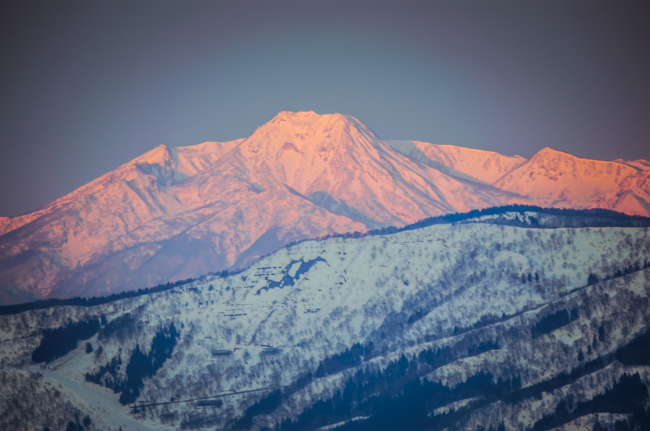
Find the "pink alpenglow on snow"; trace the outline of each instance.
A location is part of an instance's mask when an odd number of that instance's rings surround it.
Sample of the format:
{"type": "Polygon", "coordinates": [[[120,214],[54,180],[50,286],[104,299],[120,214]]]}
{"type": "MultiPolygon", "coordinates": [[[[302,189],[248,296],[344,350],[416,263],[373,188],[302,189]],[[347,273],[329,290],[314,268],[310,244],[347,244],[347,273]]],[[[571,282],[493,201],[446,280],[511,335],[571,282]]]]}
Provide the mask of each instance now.
{"type": "Polygon", "coordinates": [[[352,232],[392,225],[401,226],[427,217],[499,205],[520,204],[574,208],[607,208],[631,214],[650,215],[650,163],[643,160],[609,162],[581,159],[546,147],[529,160],[519,156],[506,156],[493,152],[414,141],[383,141],[357,119],[343,114],[319,115],[313,112],[281,112],[246,139],[173,148],[161,145],[32,213],[0,220],[0,303],[17,303],[41,298],[103,295],[245,266],[289,242],[339,232],[352,232]]]}

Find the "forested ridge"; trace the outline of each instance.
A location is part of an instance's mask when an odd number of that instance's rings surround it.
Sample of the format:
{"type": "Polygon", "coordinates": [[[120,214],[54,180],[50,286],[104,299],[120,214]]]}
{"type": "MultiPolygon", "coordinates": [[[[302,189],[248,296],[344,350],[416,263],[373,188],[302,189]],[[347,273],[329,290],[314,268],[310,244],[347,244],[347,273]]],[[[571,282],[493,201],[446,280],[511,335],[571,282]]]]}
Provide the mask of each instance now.
{"type": "MultiPolygon", "coordinates": [[[[151,422],[176,429],[195,429],[309,431],[335,425],[348,429],[398,430],[523,429],[547,430],[574,421],[581,426],[613,426],[614,421],[624,421],[630,429],[643,429],[644,417],[636,409],[647,397],[640,389],[650,377],[648,328],[650,320],[649,262],[650,240],[648,228],[576,228],[584,218],[555,220],[552,216],[526,211],[389,234],[371,235],[359,240],[340,238],[299,244],[279,251],[233,277],[222,273],[203,277],[156,294],[90,307],[64,307],[0,317],[8,358],[0,358],[1,368],[43,374],[43,382],[59,376],[73,379],[117,409],[110,413],[140,423],[151,422]],[[50,361],[48,366],[33,366],[32,356],[50,361]],[[552,221],[565,226],[561,229],[547,228],[552,221]],[[617,397],[625,401],[617,405],[611,401],[617,397]]],[[[105,425],[102,418],[91,415],[94,428],[105,425]]]]}
{"type": "MultiPolygon", "coordinates": [[[[412,224],[400,228],[392,226],[365,232],[336,233],[313,239],[305,239],[287,244],[283,248],[291,247],[307,241],[316,240],[322,241],[332,238],[358,238],[377,235],[389,235],[411,230],[419,229],[434,225],[455,223],[479,217],[509,213],[520,213],[531,212],[569,218],[582,218],[586,219],[578,226],[609,227],[641,227],[650,226],[650,217],[629,215],[606,209],[575,209],[547,208],[525,205],[509,205],[488,208],[427,218],[412,224]],[[598,222],[589,222],[596,219],[598,222]]],[[[194,282],[197,279],[187,279],[174,282],[170,282],[151,287],[109,295],[89,298],[77,297],[66,299],[53,298],[12,305],[0,306],[0,315],[9,315],[16,314],[31,310],[43,309],[58,306],[78,306],[89,307],[113,302],[127,298],[132,298],[165,291],[194,282]]],[[[233,271],[225,270],[214,275],[224,277],[241,273],[244,269],[233,271]]],[[[512,224],[518,224],[519,220],[513,220],[512,224]]],[[[533,227],[537,221],[532,218],[533,227]]]]}

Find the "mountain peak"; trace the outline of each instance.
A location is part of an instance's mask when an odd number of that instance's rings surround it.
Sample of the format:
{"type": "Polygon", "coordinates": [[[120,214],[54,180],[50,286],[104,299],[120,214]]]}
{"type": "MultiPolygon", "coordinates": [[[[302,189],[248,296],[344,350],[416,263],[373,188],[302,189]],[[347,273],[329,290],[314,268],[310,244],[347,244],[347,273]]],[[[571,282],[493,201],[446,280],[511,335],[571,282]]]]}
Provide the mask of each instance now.
{"type": "Polygon", "coordinates": [[[351,116],[339,113],[327,114],[318,114],[313,111],[302,112],[282,111],[267,123],[261,126],[258,130],[262,129],[277,128],[284,128],[304,131],[308,129],[316,131],[328,131],[339,128],[355,128],[374,135],[368,128],[357,119],[351,116]]]}
{"type": "Polygon", "coordinates": [[[313,111],[301,111],[297,112],[289,111],[280,111],[271,121],[271,123],[292,122],[311,122],[316,119],[322,116],[313,111]]]}
{"type": "Polygon", "coordinates": [[[156,164],[164,165],[173,162],[172,149],[166,145],[162,144],[153,149],[138,157],[131,162],[137,164],[141,163],[156,164]]]}
{"type": "Polygon", "coordinates": [[[643,177],[638,175],[642,168],[616,161],[604,161],[587,159],[546,147],[539,151],[527,162],[507,174],[494,184],[495,187],[534,199],[537,205],[552,207],[593,208],[606,208],[633,214],[643,214],[647,211],[640,202],[645,202],[647,193],[642,190],[643,177]],[[630,191],[634,194],[626,197],[630,191]]]}
{"type": "Polygon", "coordinates": [[[425,217],[513,203],[533,203],[540,206],[584,208],[597,207],[648,215],[650,163],[641,161],[623,163],[588,160],[549,148],[542,149],[530,160],[487,151],[409,141],[395,141],[389,145],[351,115],[282,111],[247,138],[228,142],[206,142],[195,146],[175,147],[161,145],[57,200],[37,212],[18,217],[0,219],[0,285],[15,289],[16,294],[0,289],[0,302],[29,300],[50,295],[95,295],[198,276],[209,270],[222,270],[231,267],[247,249],[269,251],[277,244],[343,230],[363,230],[360,223],[369,228],[412,223],[425,217]],[[15,257],[26,252],[39,253],[24,261],[15,257]],[[285,192],[281,185],[291,188],[297,193],[285,192]],[[42,271],[34,271],[34,265],[44,265],[42,271]],[[6,235],[22,227],[20,234],[6,235]]]}
{"type": "Polygon", "coordinates": [[[557,157],[561,157],[578,158],[578,157],[568,153],[554,149],[550,147],[544,147],[535,154],[531,160],[536,157],[538,158],[543,157],[553,156],[557,157]]]}
{"type": "Polygon", "coordinates": [[[644,165],[633,162],[625,162],[619,159],[612,161],[608,161],[589,159],[584,158],[562,151],[553,149],[549,147],[545,147],[537,152],[530,160],[529,169],[536,169],[541,165],[547,168],[551,168],[554,170],[562,170],[567,171],[582,170],[586,169],[585,166],[597,166],[601,169],[606,166],[623,165],[627,168],[638,169],[644,165]]]}
{"type": "Polygon", "coordinates": [[[338,113],[330,114],[318,114],[312,111],[306,112],[281,111],[271,120],[257,129],[246,141],[245,147],[249,148],[254,154],[261,148],[265,148],[275,154],[278,149],[300,152],[306,150],[310,152],[324,146],[328,148],[338,147],[342,142],[350,143],[359,141],[374,142],[378,137],[356,118],[338,113]]]}

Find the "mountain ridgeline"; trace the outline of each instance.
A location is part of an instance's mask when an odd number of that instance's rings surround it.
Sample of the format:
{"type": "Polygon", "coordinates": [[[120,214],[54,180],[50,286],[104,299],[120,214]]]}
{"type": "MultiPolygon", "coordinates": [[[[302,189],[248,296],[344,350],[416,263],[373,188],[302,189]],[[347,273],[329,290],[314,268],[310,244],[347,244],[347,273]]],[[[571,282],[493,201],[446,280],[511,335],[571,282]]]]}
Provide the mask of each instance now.
{"type": "Polygon", "coordinates": [[[149,429],[280,430],[288,431],[367,430],[647,430],[649,422],[650,348],[650,232],[647,218],[599,210],[569,210],[511,206],[427,219],[402,228],[381,228],[365,233],[331,235],[286,246],[234,274],[220,273],[111,298],[76,299],[77,303],[57,303],[7,312],[0,316],[1,355],[0,360],[0,428],[9,429],[15,423],[28,430],[63,429],[69,422],[90,430],[149,429]]]}
{"type": "Polygon", "coordinates": [[[583,159],[546,147],[529,159],[486,151],[414,141],[384,141],[356,118],[340,114],[319,115],[313,112],[281,112],[246,139],[175,148],[161,145],[34,212],[16,217],[0,217],[0,304],[9,305],[53,298],[63,299],[117,295],[142,288],[197,278],[205,274],[240,271],[288,243],[345,232],[362,232],[406,226],[427,218],[499,206],[530,205],[540,207],[612,210],[629,215],[650,216],[650,161],[602,161],[583,159]]]}
{"type": "MultiPolygon", "coordinates": [[[[632,216],[609,210],[598,209],[584,210],[553,208],[544,208],[527,205],[508,205],[510,206],[495,207],[427,218],[412,224],[400,228],[393,226],[362,232],[328,234],[320,238],[299,240],[288,244],[283,247],[291,247],[306,241],[322,241],[332,238],[358,238],[375,235],[390,235],[405,231],[441,224],[461,223],[485,216],[492,216],[490,223],[501,223],[505,225],[539,228],[586,227],[650,227],[650,217],[632,216]],[[525,212],[532,212],[540,214],[541,223],[535,216],[525,217],[525,212]]],[[[55,298],[5,306],[0,306],[0,315],[7,315],[21,313],[25,311],[68,305],[89,307],[104,304],[128,298],[160,292],[197,281],[197,279],[188,279],[170,283],[161,284],[153,287],[104,296],[85,298],[76,297],[68,299],[61,299],[55,298]]],[[[232,272],[225,270],[216,275],[223,278],[240,273],[243,269],[232,272]]],[[[629,272],[640,269],[631,267],[624,270],[629,272]]],[[[624,275],[619,271],[615,276],[624,275]]]]}

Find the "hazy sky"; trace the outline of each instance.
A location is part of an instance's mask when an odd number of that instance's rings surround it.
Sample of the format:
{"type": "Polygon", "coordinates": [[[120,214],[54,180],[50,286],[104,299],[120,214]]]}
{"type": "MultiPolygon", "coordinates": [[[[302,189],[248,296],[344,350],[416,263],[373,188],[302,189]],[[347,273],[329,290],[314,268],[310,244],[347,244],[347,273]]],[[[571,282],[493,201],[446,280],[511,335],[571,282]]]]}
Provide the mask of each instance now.
{"type": "Polygon", "coordinates": [[[355,116],[384,139],[411,139],[483,149],[528,157],[547,145],[588,159],[650,159],[650,2],[546,1],[413,2],[339,1],[264,2],[132,1],[108,2],[2,2],[0,9],[0,217],[33,210],[161,144],[180,146],[246,137],[281,110],[313,110],[320,114],[338,112],[355,116]]]}

